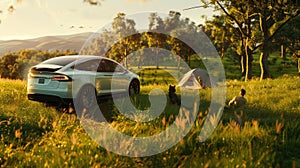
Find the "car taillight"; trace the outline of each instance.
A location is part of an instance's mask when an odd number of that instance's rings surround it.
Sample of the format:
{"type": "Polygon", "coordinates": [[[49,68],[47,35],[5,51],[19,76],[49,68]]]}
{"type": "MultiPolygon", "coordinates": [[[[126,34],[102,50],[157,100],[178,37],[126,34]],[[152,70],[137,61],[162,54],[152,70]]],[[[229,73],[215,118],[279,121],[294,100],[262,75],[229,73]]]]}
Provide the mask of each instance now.
{"type": "Polygon", "coordinates": [[[71,81],[73,80],[69,77],[65,75],[54,75],[51,79],[51,80],[60,81],[71,81]]]}
{"type": "Polygon", "coordinates": [[[34,75],[31,73],[29,73],[28,76],[28,78],[34,78],[34,75]]]}

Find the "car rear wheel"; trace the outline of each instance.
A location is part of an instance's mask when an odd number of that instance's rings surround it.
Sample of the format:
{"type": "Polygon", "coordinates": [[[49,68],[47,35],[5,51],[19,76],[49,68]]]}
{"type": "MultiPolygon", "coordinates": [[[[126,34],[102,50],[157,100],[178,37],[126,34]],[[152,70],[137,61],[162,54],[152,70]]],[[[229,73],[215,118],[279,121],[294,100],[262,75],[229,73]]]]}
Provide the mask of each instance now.
{"type": "Polygon", "coordinates": [[[87,86],[82,87],[82,90],[81,88],[78,98],[77,96],[78,100],[78,104],[81,109],[89,109],[95,105],[97,104],[96,93],[96,91],[94,87],[90,85],[85,85],[87,86]]]}
{"type": "Polygon", "coordinates": [[[131,82],[129,86],[129,95],[139,94],[140,90],[140,84],[138,80],[135,80],[131,81],[131,82]]]}

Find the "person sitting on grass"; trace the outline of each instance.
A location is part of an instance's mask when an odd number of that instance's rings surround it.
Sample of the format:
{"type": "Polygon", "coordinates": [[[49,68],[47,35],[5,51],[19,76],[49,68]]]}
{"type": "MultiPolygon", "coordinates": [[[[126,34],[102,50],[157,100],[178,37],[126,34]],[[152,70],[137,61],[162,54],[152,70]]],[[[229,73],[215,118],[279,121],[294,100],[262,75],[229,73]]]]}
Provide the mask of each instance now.
{"type": "Polygon", "coordinates": [[[228,103],[229,107],[233,107],[237,108],[242,107],[247,103],[247,101],[244,97],[245,93],[246,95],[246,90],[242,89],[240,91],[240,95],[238,96],[236,96],[228,103]]]}

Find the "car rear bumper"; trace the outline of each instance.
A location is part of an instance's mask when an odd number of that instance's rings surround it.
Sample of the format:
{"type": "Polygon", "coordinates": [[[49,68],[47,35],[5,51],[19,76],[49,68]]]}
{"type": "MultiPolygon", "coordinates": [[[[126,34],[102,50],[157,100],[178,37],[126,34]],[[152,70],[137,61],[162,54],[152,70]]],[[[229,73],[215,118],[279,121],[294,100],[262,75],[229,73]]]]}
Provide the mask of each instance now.
{"type": "Polygon", "coordinates": [[[58,96],[49,95],[39,94],[27,94],[28,100],[30,100],[40,102],[56,105],[63,104],[68,104],[72,102],[74,100],[67,98],[62,98],[58,96]]]}

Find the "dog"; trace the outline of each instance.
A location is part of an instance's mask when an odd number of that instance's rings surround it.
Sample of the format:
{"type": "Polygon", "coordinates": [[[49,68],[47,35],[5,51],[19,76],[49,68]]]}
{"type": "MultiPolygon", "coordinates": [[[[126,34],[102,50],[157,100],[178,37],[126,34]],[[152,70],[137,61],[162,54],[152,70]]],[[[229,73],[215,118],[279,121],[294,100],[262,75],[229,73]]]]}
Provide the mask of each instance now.
{"type": "Polygon", "coordinates": [[[170,102],[173,104],[181,105],[181,101],[176,94],[176,89],[174,84],[174,86],[170,85],[169,86],[169,94],[170,102]]]}

